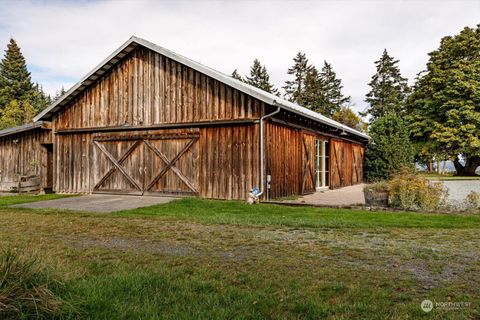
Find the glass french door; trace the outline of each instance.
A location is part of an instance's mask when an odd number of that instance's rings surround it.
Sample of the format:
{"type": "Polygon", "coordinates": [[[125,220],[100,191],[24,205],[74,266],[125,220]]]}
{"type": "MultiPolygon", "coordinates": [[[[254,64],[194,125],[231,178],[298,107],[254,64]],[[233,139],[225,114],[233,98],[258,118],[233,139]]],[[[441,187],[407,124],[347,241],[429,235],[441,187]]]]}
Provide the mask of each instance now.
{"type": "Polygon", "coordinates": [[[323,190],[328,189],[329,185],[330,153],[329,140],[316,139],[315,146],[316,150],[315,151],[315,159],[316,181],[316,190],[319,191],[323,190]]]}

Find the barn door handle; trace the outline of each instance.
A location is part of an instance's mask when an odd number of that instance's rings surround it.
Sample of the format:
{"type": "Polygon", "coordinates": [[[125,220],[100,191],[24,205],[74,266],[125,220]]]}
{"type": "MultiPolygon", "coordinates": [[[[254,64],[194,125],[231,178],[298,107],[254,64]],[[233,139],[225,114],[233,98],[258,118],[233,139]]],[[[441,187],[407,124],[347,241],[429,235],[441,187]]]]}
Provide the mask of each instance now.
{"type": "Polygon", "coordinates": [[[144,170],[145,175],[147,172],[147,167],[145,165],[144,170]]]}

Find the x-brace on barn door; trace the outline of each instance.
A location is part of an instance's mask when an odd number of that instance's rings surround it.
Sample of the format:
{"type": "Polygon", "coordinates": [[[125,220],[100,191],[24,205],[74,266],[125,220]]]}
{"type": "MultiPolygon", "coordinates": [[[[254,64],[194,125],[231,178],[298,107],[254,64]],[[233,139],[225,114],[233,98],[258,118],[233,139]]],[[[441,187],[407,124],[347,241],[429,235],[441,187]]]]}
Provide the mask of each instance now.
{"type": "Polygon", "coordinates": [[[136,194],[140,195],[165,193],[188,194],[197,194],[198,176],[197,164],[198,156],[198,135],[150,135],[148,136],[128,136],[101,138],[94,139],[93,143],[97,150],[96,162],[94,166],[98,170],[94,177],[99,177],[94,187],[94,192],[107,193],[136,194]]]}

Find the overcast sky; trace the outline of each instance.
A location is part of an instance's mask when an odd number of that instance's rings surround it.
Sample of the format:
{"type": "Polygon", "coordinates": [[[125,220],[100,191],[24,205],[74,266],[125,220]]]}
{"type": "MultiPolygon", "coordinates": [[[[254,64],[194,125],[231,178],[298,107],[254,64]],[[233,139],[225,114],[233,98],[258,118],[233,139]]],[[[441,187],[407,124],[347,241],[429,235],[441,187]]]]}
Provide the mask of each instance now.
{"type": "Polygon", "coordinates": [[[363,110],[366,106],[363,100],[369,89],[368,82],[375,71],[374,62],[385,48],[398,60],[402,73],[411,80],[424,68],[428,58],[427,54],[438,47],[440,39],[444,36],[457,34],[465,26],[475,27],[480,21],[480,1],[240,1],[24,1],[0,0],[0,47],[4,50],[10,37],[16,39],[26,58],[33,80],[41,84],[47,92],[52,94],[62,86],[68,89],[132,35],[138,36],[228,74],[236,68],[244,75],[255,57],[265,64],[275,85],[281,87],[288,78],[286,72],[298,50],[305,52],[311,63],[321,67],[323,60],[329,61],[343,82],[345,94],[351,95],[355,110],[363,110]]]}

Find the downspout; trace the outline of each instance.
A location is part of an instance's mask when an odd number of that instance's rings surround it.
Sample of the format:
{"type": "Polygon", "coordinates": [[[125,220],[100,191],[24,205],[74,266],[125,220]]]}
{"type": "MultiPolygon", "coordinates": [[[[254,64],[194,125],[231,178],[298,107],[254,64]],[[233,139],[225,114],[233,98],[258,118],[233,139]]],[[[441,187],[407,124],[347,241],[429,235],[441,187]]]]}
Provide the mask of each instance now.
{"type": "MultiPolygon", "coordinates": [[[[265,115],[260,118],[260,192],[256,195],[258,199],[264,194],[265,177],[264,176],[264,155],[265,151],[264,142],[264,120],[280,112],[282,107],[278,106],[278,109],[271,113],[265,115]]],[[[273,105],[277,105],[276,100],[275,102],[274,100],[273,105]]]]}

